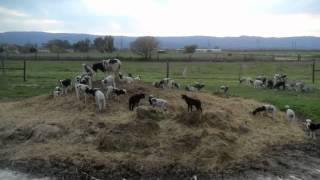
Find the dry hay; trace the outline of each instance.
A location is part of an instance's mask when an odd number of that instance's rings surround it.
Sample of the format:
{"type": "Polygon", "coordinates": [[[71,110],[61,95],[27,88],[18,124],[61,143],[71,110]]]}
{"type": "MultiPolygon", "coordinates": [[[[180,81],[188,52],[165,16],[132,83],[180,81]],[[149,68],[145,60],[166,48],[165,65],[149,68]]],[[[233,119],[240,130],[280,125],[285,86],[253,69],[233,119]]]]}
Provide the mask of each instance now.
{"type": "Polygon", "coordinates": [[[304,141],[304,133],[297,123],[290,123],[285,120],[283,113],[278,112],[275,121],[268,117],[252,116],[250,112],[261,104],[255,101],[238,98],[223,98],[203,92],[193,93],[176,90],[163,90],[152,87],[148,84],[138,82],[131,85],[122,84],[121,87],[128,89],[128,95],[121,97],[119,102],[115,100],[109,100],[106,111],[98,113],[92,98],[86,105],[76,100],[75,94],[71,92],[68,96],[55,98],[44,96],[35,97],[21,101],[0,103],[0,160],[14,161],[39,159],[43,161],[59,161],[59,163],[84,164],[94,167],[102,163],[104,168],[115,168],[125,165],[129,167],[145,167],[143,171],[157,171],[174,164],[178,166],[192,169],[196,168],[202,171],[210,170],[218,167],[222,168],[241,161],[249,157],[259,156],[260,152],[271,145],[304,141]],[[133,111],[128,110],[128,97],[138,92],[142,92],[168,100],[169,104],[168,112],[163,112],[158,109],[151,108],[147,98],[141,101],[140,107],[133,111]],[[181,98],[182,93],[201,99],[204,112],[186,112],[187,106],[181,98]]]}

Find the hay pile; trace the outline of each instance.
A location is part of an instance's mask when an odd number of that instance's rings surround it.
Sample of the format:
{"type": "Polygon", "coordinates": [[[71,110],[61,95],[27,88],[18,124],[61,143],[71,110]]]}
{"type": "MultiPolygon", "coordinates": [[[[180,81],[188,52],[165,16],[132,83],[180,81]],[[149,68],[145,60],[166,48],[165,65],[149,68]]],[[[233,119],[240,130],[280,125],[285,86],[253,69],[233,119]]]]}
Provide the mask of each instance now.
{"type": "Polygon", "coordinates": [[[7,162],[24,162],[28,163],[38,160],[40,166],[48,168],[66,167],[70,166],[86,169],[86,172],[93,172],[97,170],[114,171],[121,175],[129,172],[134,172],[142,174],[156,174],[167,173],[168,169],[180,172],[184,169],[195,170],[199,172],[206,172],[218,168],[229,167],[246,159],[259,156],[260,152],[271,145],[304,141],[304,133],[297,123],[288,123],[285,119],[283,113],[278,112],[275,121],[269,117],[253,116],[250,113],[255,107],[262,104],[255,101],[238,98],[226,98],[214,96],[208,93],[186,93],[203,101],[203,113],[195,112],[186,112],[187,106],[181,98],[182,91],[176,90],[162,90],[154,88],[141,82],[130,85],[121,85],[128,90],[129,95],[120,98],[120,102],[112,100],[108,103],[107,108],[103,113],[98,113],[92,99],[86,107],[83,103],[77,101],[74,93],[64,97],[53,98],[48,96],[40,96],[17,102],[8,102],[0,103],[0,161],[7,162]],[[128,96],[138,92],[145,92],[168,100],[170,105],[167,113],[151,108],[148,104],[147,98],[141,102],[141,106],[133,112],[128,110],[128,96]]]}

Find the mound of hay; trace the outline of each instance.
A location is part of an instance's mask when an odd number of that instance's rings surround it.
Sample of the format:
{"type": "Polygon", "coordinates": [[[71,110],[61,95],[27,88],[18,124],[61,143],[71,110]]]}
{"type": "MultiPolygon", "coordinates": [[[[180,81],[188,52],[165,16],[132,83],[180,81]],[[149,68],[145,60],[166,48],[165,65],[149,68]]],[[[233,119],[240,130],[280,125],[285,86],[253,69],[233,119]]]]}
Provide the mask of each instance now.
{"type": "MultiPolygon", "coordinates": [[[[88,165],[86,170],[95,172],[95,169],[89,169],[96,164],[104,164],[100,168],[106,171],[112,169],[112,173],[125,174],[127,169],[120,171],[116,168],[127,167],[137,174],[156,174],[160,172],[181,172],[181,167],[185,170],[196,169],[202,173],[217,168],[229,167],[248,158],[258,157],[262,151],[273,145],[279,145],[304,141],[305,135],[299,124],[294,122],[290,123],[285,120],[283,113],[278,111],[274,121],[270,117],[254,116],[249,112],[262,104],[256,101],[238,98],[223,98],[204,92],[192,93],[176,90],[164,90],[155,88],[148,84],[142,82],[138,82],[130,85],[120,83],[118,87],[127,89],[128,94],[120,97],[120,101],[111,100],[107,101],[107,109],[101,113],[97,112],[93,97],[89,99],[86,105],[82,102],[78,101],[73,92],[64,97],[52,98],[41,96],[32,98],[17,102],[6,102],[0,103],[0,161],[16,162],[24,159],[46,162],[46,168],[54,168],[54,164],[58,164],[63,167],[88,165]],[[168,111],[164,112],[150,106],[147,98],[141,100],[140,105],[135,111],[128,111],[128,97],[138,92],[144,92],[168,100],[169,104],[168,111]],[[186,112],[187,106],[181,98],[181,93],[201,100],[204,112],[186,112]],[[52,163],[48,159],[55,157],[58,162],[52,163]]],[[[100,83],[96,83],[98,88],[100,83]]]]}
{"type": "Polygon", "coordinates": [[[165,119],[166,116],[164,112],[158,109],[150,107],[143,106],[139,106],[136,110],[136,118],[139,119],[147,119],[159,121],[160,120],[165,119]]]}

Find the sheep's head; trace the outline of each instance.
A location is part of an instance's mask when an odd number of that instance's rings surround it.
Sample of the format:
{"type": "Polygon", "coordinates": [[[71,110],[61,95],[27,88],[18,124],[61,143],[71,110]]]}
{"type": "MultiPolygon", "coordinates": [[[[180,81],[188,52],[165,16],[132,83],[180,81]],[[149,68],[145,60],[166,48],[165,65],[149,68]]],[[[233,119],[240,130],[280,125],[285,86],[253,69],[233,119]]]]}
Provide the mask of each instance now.
{"type": "Polygon", "coordinates": [[[285,105],[284,107],[285,109],[289,109],[291,107],[289,105],[285,105]]]}
{"type": "Polygon", "coordinates": [[[186,99],[187,97],[188,96],[183,94],[181,95],[182,99],[186,99]]]}

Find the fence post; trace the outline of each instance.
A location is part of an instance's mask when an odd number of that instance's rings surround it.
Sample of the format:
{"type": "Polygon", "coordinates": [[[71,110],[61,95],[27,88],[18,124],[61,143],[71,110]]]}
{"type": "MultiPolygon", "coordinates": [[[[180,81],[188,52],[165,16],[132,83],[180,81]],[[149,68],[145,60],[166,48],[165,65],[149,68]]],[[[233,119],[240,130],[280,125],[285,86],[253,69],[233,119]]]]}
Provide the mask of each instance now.
{"type": "Polygon", "coordinates": [[[315,81],[315,59],[313,60],[312,69],[312,82],[314,85],[315,81]]]}
{"type": "Polygon", "coordinates": [[[170,72],[169,65],[169,60],[167,58],[166,65],[166,77],[169,78],[169,70],[170,72]]]}
{"type": "Polygon", "coordinates": [[[24,60],[23,74],[24,83],[26,80],[26,60],[24,60]]]}

